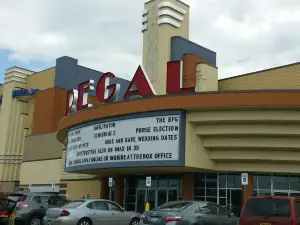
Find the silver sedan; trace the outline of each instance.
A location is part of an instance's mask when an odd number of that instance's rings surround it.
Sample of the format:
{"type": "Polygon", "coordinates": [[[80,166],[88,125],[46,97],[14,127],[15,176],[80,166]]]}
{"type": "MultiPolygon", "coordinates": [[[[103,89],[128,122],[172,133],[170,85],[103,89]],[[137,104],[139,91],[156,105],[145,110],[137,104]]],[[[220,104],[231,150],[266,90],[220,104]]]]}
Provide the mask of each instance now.
{"type": "Polygon", "coordinates": [[[61,207],[57,208],[51,208],[47,209],[46,214],[43,220],[43,225],[90,225],[94,224],[117,225],[138,225],[140,218],[140,214],[135,212],[125,211],[121,206],[114,202],[108,200],[100,199],[83,199],[69,202],[61,207]]]}

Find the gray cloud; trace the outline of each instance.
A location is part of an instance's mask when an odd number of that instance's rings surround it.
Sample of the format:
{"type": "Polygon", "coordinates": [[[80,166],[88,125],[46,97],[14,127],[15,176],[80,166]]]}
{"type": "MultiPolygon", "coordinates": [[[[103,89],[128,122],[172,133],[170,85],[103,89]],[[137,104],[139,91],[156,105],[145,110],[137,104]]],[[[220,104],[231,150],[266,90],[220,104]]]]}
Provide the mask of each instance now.
{"type": "MultiPolygon", "coordinates": [[[[125,1],[121,0],[90,0],[82,1],[66,0],[62,1],[58,0],[30,0],[24,1],[18,0],[0,1],[0,48],[12,50],[10,59],[21,60],[27,62],[38,59],[47,62],[61,56],[66,55],[77,58],[82,65],[103,71],[112,71],[125,78],[130,78],[142,60],[141,14],[144,1],[136,0],[125,1]]],[[[191,14],[190,39],[217,52],[219,72],[219,78],[237,75],[297,61],[300,61],[300,33],[297,29],[300,25],[300,0],[266,0],[262,1],[252,0],[245,1],[237,0],[182,0],[191,5],[191,14]]]]}

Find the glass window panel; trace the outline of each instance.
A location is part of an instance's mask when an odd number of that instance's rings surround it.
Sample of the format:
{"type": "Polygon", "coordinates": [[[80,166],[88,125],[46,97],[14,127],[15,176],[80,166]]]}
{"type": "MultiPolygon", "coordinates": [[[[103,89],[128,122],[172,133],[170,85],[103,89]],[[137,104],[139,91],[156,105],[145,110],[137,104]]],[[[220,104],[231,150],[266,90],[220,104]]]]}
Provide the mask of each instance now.
{"type": "Polygon", "coordinates": [[[162,175],[158,177],[158,187],[167,187],[168,185],[168,180],[167,176],[162,175]]]}
{"type": "Polygon", "coordinates": [[[217,203],[217,198],[211,197],[206,197],[206,201],[208,202],[212,202],[217,203]]]}
{"type": "Polygon", "coordinates": [[[258,192],[258,196],[271,196],[271,190],[263,190],[259,189],[258,192]]]}
{"type": "Polygon", "coordinates": [[[287,176],[281,176],[275,175],[277,176],[273,176],[273,189],[282,190],[288,190],[289,188],[289,177],[287,176]]]}
{"type": "Polygon", "coordinates": [[[142,176],[144,177],[137,177],[137,184],[138,188],[145,188],[146,186],[146,177],[142,176]]]}
{"type": "Polygon", "coordinates": [[[136,196],[128,195],[126,196],[125,197],[125,202],[130,203],[135,203],[136,199],[136,196]]]}
{"type": "Polygon", "coordinates": [[[215,197],[217,197],[217,189],[207,189],[206,192],[206,196],[215,197]]]}
{"type": "Polygon", "coordinates": [[[217,188],[217,174],[213,174],[210,173],[206,174],[206,188],[217,188]]]}
{"type": "Polygon", "coordinates": [[[131,195],[135,196],[136,194],[136,189],[127,189],[125,193],[127,193],[127,195],[131,195]]]}
{"type": "Polygon", "coordinates": [[[126,177],[126,186],[129,190],[131,188],[135,189],[136,187],[136,177],[126,177]]]}
{"type": "Polygon", "coordinates": [[[205,197],[203,197],[195,196],[194,199],[196,201],[205,201],[205,197]]]}
{"type": "Polygon", "coordinates": [[[125,209],[128,211],[135,211],[135,204],[133,204],[125,203],[125,209]]]}
{"type": "Polygon", "coordinates": [[[258,195],[258,191],[257,190],[253,190],[253,192],[252,196],[257,196],[258,195]]]}
{"type": "Polygon", "coordinates": [[[226,206],[227,205],[226,198],[219,198],[219,204],[223,206],[226,206]]]}
{"type": "Polygon", "coordinates": [[[227,188],[241,188],[241,175],[239,174],[227,174],[227,188]]]}
{"type": "Polygon", "coordinates": [[[195,188],[194,191],[194,196],[205,196],[205,189],[195,188]]]}
{"type": "Polygon", "coordinates": [[[177,190],[169,190],[168,193],[168,201],[177,201],[177,193],[178,195],[177,190]]]}
{"type": "Polygon", "coordinates": [[[167,202],[167,190],[158,190],[157,197],[158,198],[157,201],[157,206],[160,206],[167,202]]]}
{"type": "Polygon", "coordinates": [[[177,176],[168,176],[168,183],[169,187],[179,187],[179,177],[177,176]]]}
{"type": "Polygon", "coordinates": [[[219,197],[226,197],[226,189],[219,189],[219,197]]]}
{"type": "Polygon", "coordinates": [[[227,178],[226,174],[219,174],[219,188],[226,188],[226,180],[227,178]]]}
{"type": "Polygon", "coordinates": [[[290,190],[299,191],[300,191],[300,177],[298,176],[291,176],[290,179],[290,190]]]}
{"type": "Polygon", "coordinates": [[[253,178],[253,188],[256,189],[258,188],[257,177],[257,175],[254,175],[253,178]]]}
{"type": "Polygon", "coordinates": [[[202,174],[198,173],[200,174],[195,174],[195,187],[201,188],[205,188],[205,174],[202,174]]]}
{"type": "Polygon", "coordinates": [[[178,176],[168,176],[168,183],[169,187],[179,187],[179,185],[180,181],[178,176]]]}
{"type": "Polygon", "coordinates": [[[271,189],[271,176],[269,175],[258,175],[257,177],[258,185],[258,189],[271,189]]]}
{"type": "Polygon", "coordinates": [[[151,186],[152,188],[156,188],[158,184],[157,176],[151,176],[151,186]]]}

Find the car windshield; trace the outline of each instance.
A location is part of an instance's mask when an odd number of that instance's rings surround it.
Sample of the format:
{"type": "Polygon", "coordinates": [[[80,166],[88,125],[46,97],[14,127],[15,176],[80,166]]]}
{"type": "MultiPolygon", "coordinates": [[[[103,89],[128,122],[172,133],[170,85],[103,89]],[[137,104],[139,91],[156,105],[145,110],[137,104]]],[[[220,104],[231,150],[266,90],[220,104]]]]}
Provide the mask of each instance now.
{"type": "Polygon", "coordinates": [[[76,208],[80,206],[81,205],[87,201],[81,200],[76,200],[78,201],[73,201],[69,202],[62,206],[62,207],[67,208],[76,208]]]}
{"type": "Polygon", "coordinates": [[[290,201],[287,199],[266,198],[252,198],[254,199],[249,199],[246,205],[243,215],[246,216],[250,216],[277,217],[290,217],[290,201]]]}
{"type": "Polygon", "coordinates": [[[166,211],[164,210],[169,211],[181,211],[186,208],[190,206],[191,204],[192,206],[192,202],[174,202],[170,203],[167,203],[160,206],[152,210],[154,211],[161,210],[166,211]]]}
{"type": "Polygon", "coordinates": [[[8,194],[7,199],[12,200],[17,202],[22,196],[23,195],[9,195],[8,194]]]}

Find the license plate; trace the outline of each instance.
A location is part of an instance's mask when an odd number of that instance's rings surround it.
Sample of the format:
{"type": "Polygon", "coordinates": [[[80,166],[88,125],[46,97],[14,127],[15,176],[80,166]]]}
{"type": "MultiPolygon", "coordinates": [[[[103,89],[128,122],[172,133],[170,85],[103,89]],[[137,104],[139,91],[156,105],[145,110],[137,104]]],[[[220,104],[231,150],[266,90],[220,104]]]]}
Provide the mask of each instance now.
{"type": "Polygon", "coordinates": [[[157,217],[152,217],[151,216],[150,221],[156,223],[159,221],[159,218],[157,217]]]}
{"type": "Polygon", "coordinates": [[[271,225],[271,223],[265,222],[261,222],[260,225],[271,225]]]}

